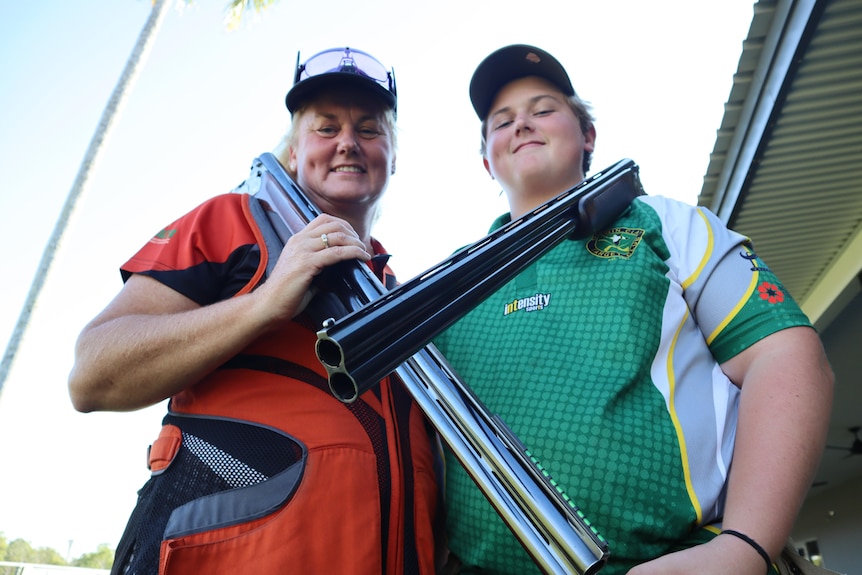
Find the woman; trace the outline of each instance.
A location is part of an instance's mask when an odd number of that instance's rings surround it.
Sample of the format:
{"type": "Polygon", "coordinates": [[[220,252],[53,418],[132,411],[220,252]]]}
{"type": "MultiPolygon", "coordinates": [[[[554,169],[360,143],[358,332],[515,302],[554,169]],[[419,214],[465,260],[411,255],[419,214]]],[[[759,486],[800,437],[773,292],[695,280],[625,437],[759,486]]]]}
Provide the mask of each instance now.
{"type": "Polygon", "coordinates": [[[241,572],[376,573],[434,572],[432,527],[437,503],[431,441],[423,417],[400,385],[386,379],[348,407],[332,397],[314,352],[315,330],[304,311],[312,297],[312,280],[326,267],[351,258],[367,262],[384,281],[393,282],[383,247],[370,235],[377,207],[395,168],[396,89],[393,75],[372,56],[346,47],[321,52],[297,67],[294,85],[285,98],[293,122],[277,155],[322,214],[288,239],[280,253],[270,253],[251,208],[255,199],[246,194],[226,194],[212,198],[165,228],[121,268],[125,284],[117,296],[80,334],[69,388],[74,407],[81,411],[138,409],[171,398],[161,435],[150,448],[149,461],[153,476],[143,489],[118,550],[114,573],[234,573],[241,572]],[[265,278],[269,258],[278,260],[265,278]]]}

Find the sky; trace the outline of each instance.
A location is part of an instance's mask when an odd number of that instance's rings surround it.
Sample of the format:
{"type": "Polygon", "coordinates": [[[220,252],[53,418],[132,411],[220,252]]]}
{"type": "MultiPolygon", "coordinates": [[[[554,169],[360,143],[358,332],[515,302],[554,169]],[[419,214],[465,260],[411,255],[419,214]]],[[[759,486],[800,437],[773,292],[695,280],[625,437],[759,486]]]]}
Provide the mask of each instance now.
{"type": "MultiPolygon", "coordinates": [[[[468,100],[468,81],[477,64],[494,49],[513,43],[535,44],[555,55],[567,69],[578,94],[593,105],[597,134],[594,171],[630,157],[638,164],[646,192],[696,203],[753,13],[753,0],[625,0],[581,1],[445,0],[415,4],[392,0],[305,2],[281,0],[260,15],[247,14],[239,28],[230,32],[222,22],[227,0],[198,0],[191,6],[168,14],[66,234],[0,398],[0,437],[4,462],[0,474],[0,531],[9,539],[23,538],[36,547],[49,546],[73,558],[105,544],[115,547],[146,476],[146,448],[158,433],[166,403],[135,412],[79,414],[72,409],[66,387],[76,336],[122,287],[118,268],[158,230],[209,197],[229,191],[245,179],[253,158],[274,148],[290,122],[283,98],[291,83],[298,50],[304,58],[329,47],[346,45],[369,52],[395,70],[399,97],[397,170],[384,197],[382,216],[373,233],[393,255],[391,265],[404,281],[445,259],[455,249],[483,237],[493,219],[507,210],[499,188],[483,169],[479,150],[479,123],[468,100]]],[[[0,176],[0,259],[3,263],[0,344],[5,350],[44,249],[103,110],[151,9],[148,0],[47,0],[40,2],[0,1],[0,176]]]]}

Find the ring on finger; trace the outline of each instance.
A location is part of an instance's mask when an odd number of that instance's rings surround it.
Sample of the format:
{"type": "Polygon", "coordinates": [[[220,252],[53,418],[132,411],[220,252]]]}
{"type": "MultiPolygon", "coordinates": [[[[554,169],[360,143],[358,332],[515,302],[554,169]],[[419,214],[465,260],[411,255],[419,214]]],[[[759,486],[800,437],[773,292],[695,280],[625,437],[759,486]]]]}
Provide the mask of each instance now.
{"type": "Polygon", "coordinates": [[[320,237],[321,240],[325,249],[329,248],[330,247],[327,234],[323,233],[320,237]]]}

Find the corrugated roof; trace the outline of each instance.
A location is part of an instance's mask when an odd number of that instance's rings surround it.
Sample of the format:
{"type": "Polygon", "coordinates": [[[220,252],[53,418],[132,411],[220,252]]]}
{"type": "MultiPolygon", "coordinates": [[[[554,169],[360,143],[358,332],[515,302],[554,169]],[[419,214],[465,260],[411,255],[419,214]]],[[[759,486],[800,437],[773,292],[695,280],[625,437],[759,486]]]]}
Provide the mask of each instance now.
{"type": "Polygon", "coordinates": [[[761,0],[755,4],[752,24],[741,55],[698,203],[710,208],[731,227],[753,239],[755,249],[818,327],[837,381],[828,437],[830,446],[821,463],[814,493],[862,476],[862,457],[847,457],[854,430],[862,424],[862,358],[859,353],[862,336],[862,0],[761,0]]]}
{"type": "Polygon", "coordinates": [[[837,295],[860,271],[841,256],[862,255],[862,3],[858,0],[837,0],[825,2],[758,2],[714,148],[699,201],[721,215],[730,226],[752,238],[756,249],[813,319],[819,319],[837,295]],[[785,77],[771,81],[768,75],[785,66],[785,77]],[[789,62],[780,61],[789,57],[794,35],[799,36],[789,62]],[[761,114],[752,111],[757,101],[761,114]],[[782,56],[781,42],[787,43],[782,56]],[[762,110],[771,104],[768,114],[762,110]]]}

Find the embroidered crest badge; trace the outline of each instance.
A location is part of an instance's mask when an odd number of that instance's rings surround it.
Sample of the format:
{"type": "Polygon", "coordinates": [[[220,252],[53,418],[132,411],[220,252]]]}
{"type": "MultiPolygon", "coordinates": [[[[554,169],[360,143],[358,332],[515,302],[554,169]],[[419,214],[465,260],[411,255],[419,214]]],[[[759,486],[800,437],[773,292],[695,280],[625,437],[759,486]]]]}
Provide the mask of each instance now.
{"type": "Polygon", "coordinates": [[[630,258],[640,242],[644,234],[644,230],[636,228],[611,228],[593,236],[586,244],[586,248],[592,255],[602,258],[630,258]]]}

